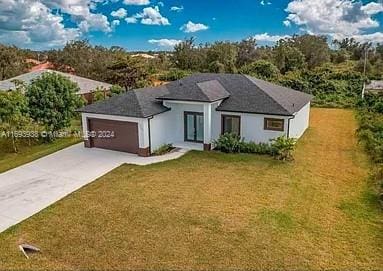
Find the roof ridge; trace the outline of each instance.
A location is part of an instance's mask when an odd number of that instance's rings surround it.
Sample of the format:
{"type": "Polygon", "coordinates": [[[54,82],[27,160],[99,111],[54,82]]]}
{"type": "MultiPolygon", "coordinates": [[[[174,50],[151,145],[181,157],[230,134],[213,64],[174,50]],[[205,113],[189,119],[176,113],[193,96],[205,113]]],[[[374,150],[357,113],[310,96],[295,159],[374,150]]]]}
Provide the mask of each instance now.
{"type": "Polygon", "coordinates": [[[199,84],[209,82],[216,81],[221,85],[223,89],[227,92],[227,91],[223,86],[219,80],[215,79],[209,79],[211,80],[206,80],[198,82],[195,83],[207,100],[210,100],[210,97],[206,94],[204,89],[201,88],[199,84]]]}
{"type": "Polygon", "coordinates": [[[291,114],[289,110],[283,105],[281,104],[277,101],[272,96],[259,86],[257,85],[255,81],[251,80],[253,79],[260,80],[264,81],[264,80],[251,77],[252,76],[242,74],[242,76],[243,76],[253,84],[257,87],[275,103],[279,105],[280,107],[289,114],[291,114]]]}
{"type": "Polygon", "coordinates": [[[140,102],[140,99],[138,98],[136,90],[130,90],[134,92],[134,94],[137,104],[139,108],[139,112],[141,113],[141,117],[144,117],[145,114],[144,114],[142,106],[140,102]]]}
{"type": "MultiPolygon", "coordinates": [[[[200,87],[200,86],[197,84],[201,82],[195,82],[194,84],[200,89],[202,94],[204,95],[205,99],[209,99],[209,98],[200,87]]],[[[182,86],[183,86],[180,82],[185,78],[182,78],[175,81],[176,82],[182,86]]],[[[191,76],[195,76],[196,74],[192,74],[191,76]]],[[[197,73],[198,76],[198,74],[202,74],[201,73],[197,73]]],[[[212,81],[210,80],[205,80],[208,81],[212,81]]]]}

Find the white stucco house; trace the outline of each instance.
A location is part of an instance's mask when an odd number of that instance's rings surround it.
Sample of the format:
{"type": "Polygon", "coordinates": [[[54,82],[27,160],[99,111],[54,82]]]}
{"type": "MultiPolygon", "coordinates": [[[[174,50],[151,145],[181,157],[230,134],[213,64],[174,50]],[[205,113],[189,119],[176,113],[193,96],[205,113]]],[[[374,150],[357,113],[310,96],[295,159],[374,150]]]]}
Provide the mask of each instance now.
{"type": "Polygon", "coordinates": [[[246,141],[265,142],[282,135],[295,138],[301,137],[309,125],[310,103],[312,96],[307,94],[244,75],[236,74],[211,74],[199,73],[158,87],[138,89],[86,106],[81,109],[85,146],[103,148],[133,153],[143,156],[148,156],[159,147],[164,144],[173,144],[173,146],[204,150],[210,150],[214,141],[223,133],[228,132],[239,134],[246,141]]]}

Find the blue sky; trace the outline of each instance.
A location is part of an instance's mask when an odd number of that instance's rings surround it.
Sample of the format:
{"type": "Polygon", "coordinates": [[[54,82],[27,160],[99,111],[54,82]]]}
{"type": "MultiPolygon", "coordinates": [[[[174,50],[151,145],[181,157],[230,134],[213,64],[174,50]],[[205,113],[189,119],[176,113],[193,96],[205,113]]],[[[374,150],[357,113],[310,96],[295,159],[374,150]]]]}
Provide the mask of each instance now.
{"type": "Polygon", "coordinates": [[[361,41],[383,42],[383,5],[381,1],[327,0],[216,0],[193,1],[179,0],[0,0],[0,42],[35,49],[45,49],[62,47],[68,40],[88,38],[92,44],[108,46],[116,45],[131,50],[169,50],[175,44],[188,37],[195,37],[197,41],[203,43],[218,40],[227,40],[236,41],[251,36],[256,38],[259,44],[270,44],[283,37],[306,33],[326,35],[331,39],[353,37],[361,41]]]}

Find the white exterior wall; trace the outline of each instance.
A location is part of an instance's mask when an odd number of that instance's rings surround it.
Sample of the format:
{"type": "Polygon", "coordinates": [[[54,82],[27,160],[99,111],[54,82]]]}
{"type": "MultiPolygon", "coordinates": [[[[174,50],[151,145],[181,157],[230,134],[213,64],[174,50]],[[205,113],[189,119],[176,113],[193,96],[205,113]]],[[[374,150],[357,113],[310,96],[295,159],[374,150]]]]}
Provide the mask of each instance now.
{"type": "Polygon", "coordinates": [[[221,126],[221,121],[222,115],[233,115],[241,117],[241,125],[240,123],[241,137],[246,141],[252,141],[258,143],[269,143],[270,139],[272,139],[283,135],[287,135],[288,127],[288,117],[271,115],[253,114],[243,113],[227,112],[215,111],[213,115],[213,140],[217,139],[220,136],[222,127],[221,126]],[[285,120],[284,125],[284,131],[278,131],[264,130],[264,118],[279,118],[285,120]]]}
{"type": "Polygon", "coordinates": [[[169,134],[169,138],[175,143],[184,142],[184,112],[186,111],[204,113],[204,103],[190,102],[167,101],[165,101],[164,105],[172,109],[168,112],[171,112],[171,117],[170,126],[167,132],[169,134]]]}
{"type": "Polygon", "coordinates": [[[168,111],[154,116],[153,117],[150,121],[151,146],[151,150],[152,152],[159,148],[161,145],[166,144],[170,144],[174,142],[174,133],[172,132],[174,124],[174,120],[173,113],[172,111],[168,111]]]}
{"type": "Polygon", "coordinates": [[[204,143],[209,145],[212,141],[212,117],[216,108],[221,102],[210,103],[175,101],[164,101],[165,106],[171,109],[171,110],[153,117],[150,121],[152,151],[156,150],[159,147],[164,144],[184,142],[184,111],[204,113],[204,143]]]}
{"type": "Polygon", "coordinates": [[[252,141],[258,143],[269,143],[271,139],[284,135],[289,131],[289,137],[297,138],[301,137],[309,125],[310,102],[292,117],[268,115],[215,111],[222,101],[211,103],[186,102],[176,101],[165,101],[163,104],[172,110],[153,116],[150,120],[150,127],[151,141],[149,144],[149,133],[148,118],[137,118],[118,116],[97,114],[83,113],[82,118],[84,136],[88,130],[86,118],[94,118],[133,122],[138,122],[139,148],[147,148],[151,143],[151,152],[155,151],[159,147],[164,144],[175,144],[184,142],[184,111],[196,112],[204,113],[204,144],[210,144],[220,136],[222,128],[221,125],[221,115],[236,115],[241,117],[241,137],[248,141],[252,141]],[[277,118],[284,119],[284,131],[278,131],[264,130],[264,118],[277,118]],[[289,118],[290,120],[290,128],[289,125],[289,118]]]}
{"type": "Polygon", "coordinates": [[[309,126],[310,105],[310,101],[308,104],[304,106],[301,110],[296,113],[293,119],[290,120],[290,132],[289,137],[296,138],[300,138],[309,126]]]}
{"type": "Polygon", "coordinates": [[[84,139],[87,140],[86,136],[88,129],[88,125],[87,118],[93,118],[110,120],[123,121],[139,123],[138,124],[139,148],[145,148],[149,147],[148,125],[148,123],[147,119],[143,118],[137,118],[120,116],[108,115],[100,114],[82,113],[82,123],[83,129],[84,139]]]}

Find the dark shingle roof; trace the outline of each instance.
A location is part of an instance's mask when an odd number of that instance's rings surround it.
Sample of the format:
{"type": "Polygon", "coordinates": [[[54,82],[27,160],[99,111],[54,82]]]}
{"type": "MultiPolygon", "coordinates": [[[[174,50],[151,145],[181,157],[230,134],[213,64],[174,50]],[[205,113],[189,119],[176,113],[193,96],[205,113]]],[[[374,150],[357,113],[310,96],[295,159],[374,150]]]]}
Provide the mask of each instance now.
{"type": "Polygon", "coordinates": [[[111,98],[88,105],[78,110],[80,112],[88,113],[103,114],[125,116],[143,118],[152,116],[169,110],[169,108],[163,106],[161,101],[157,100],[156,97],[166,94],[167,90],[165,86],[162,86],[154,88],[145,88],[133,90],[127,92],[117,96],[112,96],[111,98]]]}
{"type": "Polygon", "coordinates": [[[15,80],[22,81],[28,85],[35,79],[41,76],[43,73],[50,72],[56,73],[66,77],[73,82],[77,83],[80,89],[79,94],[83,94],[88,93],[94,91],[97,87],[109,89],[113,85],[106,83],[74,75],[57,71],[45,69],[29,72],[6,80],[0,81],[0,90],[14,90],[16,87],[13,81],[15,80]]]}
{"type": "Polygon", "coordinates": [[[223,100],[217,110],[224,111],[252,113],[290,116],[297,112],[312,99],[312,96],[304,93],[280,86],[248,76],[239,74],[222,74],[203,73],[199,74],[195,74],[177,81],[174,81],[162,86],[153,88],[147,88],[130,91],[121,95],[113,97],[108,100],[89,105],[79,110],[81,112],[139,117],[148,117],[169,110],[168,108],[162,105],[162,100],[176,100],[206,102],[210,102],[223,100]]]}
{"type": "Polygon", "coordinates": [[[230,96],[230,95],[218,80],[206,78],[206,80],[198,75],[193,75],[177,81],[170,82],[166,86],[169,91],[169,93],[158,98],[160,99],[167,100],[201,101],[199,102],[212,102],[216,101],[221,100],[230,96]]]}
{"type": "MultiPolygon", "coordinates": [[[[253,82],[257,87],[270,97],[290,115],[298,111],[304,106],[312,99],[311,95],[305,93],[281,86],[275,84],[249,76],[246,76],[249,80],[253,82]]],[[[221,109],[225,107],[222,105],[221,109]]]]}

